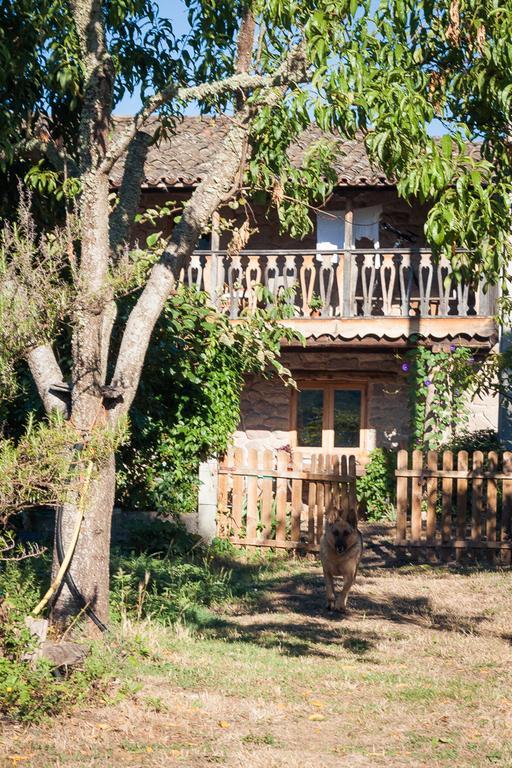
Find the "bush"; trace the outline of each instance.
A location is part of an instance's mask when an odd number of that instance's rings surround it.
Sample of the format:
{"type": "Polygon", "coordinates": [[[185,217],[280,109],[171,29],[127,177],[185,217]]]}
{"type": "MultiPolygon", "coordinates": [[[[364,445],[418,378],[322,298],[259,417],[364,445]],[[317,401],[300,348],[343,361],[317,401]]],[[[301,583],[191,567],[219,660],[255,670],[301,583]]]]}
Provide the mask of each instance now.
{"type": "Polygon", "coordinates": [[[219,563],[213,550],[202,545],[197,537],[187,533],[183,526],[171,521],[156,521],[150,524],[142,522],[133,525],[125,547],[116,551],[112,559],[112,581],[111,604],[115,620],[125,616],[138,619],[150,618],[166,624],[184,620],[194,626],[203,621],[205,609],[214,604],[222,602],[231,597],[231,572],[219,563]],[[156,524],[157,537],[153,529],[156,524]]]}
{"type": "Polygon", "coordinates": [[[383,448],[377,448],[369,453],[369,461],[366,467],[365,474],[357,480],[357,498],[368,520],[375,521],[393,518],[395,513],[394,501],[395,485],[394,471],[396,467],[396,453],[383,448]]]}

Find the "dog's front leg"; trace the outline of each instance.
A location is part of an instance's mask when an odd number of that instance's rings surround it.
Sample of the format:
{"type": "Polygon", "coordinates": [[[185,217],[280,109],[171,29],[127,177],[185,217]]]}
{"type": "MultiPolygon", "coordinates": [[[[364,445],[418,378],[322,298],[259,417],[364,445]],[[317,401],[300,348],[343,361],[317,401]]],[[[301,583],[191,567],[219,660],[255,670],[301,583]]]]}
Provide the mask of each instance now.
{"type": "Polygon", "coordinates": [[[344,573],[343,578],[343,587],[341,593],[336,600],[335,611],[346,612],[347,608],[347,601],[349,592],[353,585],[355,581],[356,573],[355,569],[352,571],[347,572],[349,573],[344,573]]]}
{"type": "Polygon", "coordinates": [[[335,602],[334,581],[332,573],[326,569],[327,568],[323,565],[324,578],[325,582],[327,601],[327,610],[333,610],[335,606],[335,602]]]}

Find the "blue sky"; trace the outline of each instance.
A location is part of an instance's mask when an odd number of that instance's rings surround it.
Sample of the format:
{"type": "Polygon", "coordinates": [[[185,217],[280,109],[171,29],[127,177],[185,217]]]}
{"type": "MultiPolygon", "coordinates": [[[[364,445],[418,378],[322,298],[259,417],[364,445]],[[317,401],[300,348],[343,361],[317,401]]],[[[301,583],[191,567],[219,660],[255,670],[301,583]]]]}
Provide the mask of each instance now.
{"type": "MultiPolygon", "coordinates": [[[[159,0],[159,4],[161,15],[171,19],[173,23],[173,27],[176,35],[180,35],[188,31],[188,25],[186,9],[182,0],[159,0]]],[[[127,94],[117,106],[114,114],[124,116],[134,114],[140,107],[141,103],[138,96],[129,97],[127,94]]],[[[433,135],[441,135],[447,132],[438,120],[434,120],[430,125],[429,132],[433,135]]],[[[189,114],[197,114],[193,106],[188,111],[189,114]]]]}

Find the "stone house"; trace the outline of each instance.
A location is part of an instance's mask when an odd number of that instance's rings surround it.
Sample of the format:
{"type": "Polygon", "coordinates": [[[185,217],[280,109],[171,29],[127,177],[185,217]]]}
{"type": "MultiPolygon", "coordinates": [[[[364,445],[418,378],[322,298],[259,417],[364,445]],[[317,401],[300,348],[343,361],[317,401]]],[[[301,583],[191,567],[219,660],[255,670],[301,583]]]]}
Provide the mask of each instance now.
{"type": "MultiPolygon", "coordinates": [[[[254,284],[263,283],[273,294],[284,291],[293,305],[293,317],[287,321],[304,335],[305,345],[289,343],[283,349],[284,364],[293,372],[299,391],[284,386],[279,379],[251,378],[243,392],[241,422],[233,438],[238,446],[300,449],[305,455],[321,452],[355,454],[363,464],[373,446],[397,447],[408,441],[410,426],[406,379],[401,356],[416,343],[418,336],[432,346],[468,345],[478,357],[491,353],[499,338],[494,318],[495,295],[451,280],[449,263],[435,263],[422,231],[428,208],[401,200],[392,181],[376,173],[369,164],[360,141],[344,141],[337,160],[338,185],[323,209],[316,212],[314,231],[300,242],[280,233],[276,214],[255,202],[250,204],[257,230],[242,253],[228,256],[226,250],[230,234],[218,232],[213,221],[212,234],[203,239],[183,278],[207,291],[235,322],[241,310],[255,301],[254,284]]],[[[179,206],[191,194],[226,128],[226,119],[185,118],[171,142],[148,149],[142,204],[148,208],[172,200],[179,206]]],[[[492,400],[472,402],[470,429],[498,429],[498,401],[492,400]]],[[[313,127],[293,150],[298,161],[307,144],[319,135],[313,127]]],[[[113,171],[113,188],[121,182],[120,168],[113,171]]],[[[225,214],[240,219],[240,213],[230,210],[225,214]]]]}

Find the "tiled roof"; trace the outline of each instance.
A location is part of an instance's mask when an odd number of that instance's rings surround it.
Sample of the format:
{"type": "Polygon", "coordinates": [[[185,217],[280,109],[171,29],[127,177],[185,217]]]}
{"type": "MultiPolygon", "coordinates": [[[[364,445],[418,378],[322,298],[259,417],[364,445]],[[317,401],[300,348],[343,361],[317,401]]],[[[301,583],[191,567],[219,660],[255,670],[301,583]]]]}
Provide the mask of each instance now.
{"type": "MultiPolygon", "coordinates": [[[[187,187],[196,185],[207,171],[215,150],[228,131],[230,123],[230,118],[185,117],[176,127],[174,136],[150,147],[145,164],[143,188],[187,187]]],[[[335,164],[338,175],[339,186],[385,186],[392,185],[393,181],[371,166],[362,141],[354,140],[339,140],[339,152],[335,164]]],[[[294,162],[300,163],[308,146],[322,137],[322,132],[317,126],[311,126],[291,148],[291,156],[294,162]]],[[[115,166],[111,174],[111,184],[115,189],[121,185],[123,161],[119,161],[115,166]]],[[[116,118],[116,124],[121,128],[126,118],[116,118]]]]}

